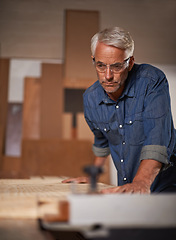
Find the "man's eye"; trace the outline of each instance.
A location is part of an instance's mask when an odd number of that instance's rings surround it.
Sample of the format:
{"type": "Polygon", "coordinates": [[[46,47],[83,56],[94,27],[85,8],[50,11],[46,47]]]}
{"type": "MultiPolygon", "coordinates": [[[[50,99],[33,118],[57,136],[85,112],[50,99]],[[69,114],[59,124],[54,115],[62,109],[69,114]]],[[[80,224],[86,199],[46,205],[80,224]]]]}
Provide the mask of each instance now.
{"type": "Polygon", "coordinates": [[[101,63],[97,63],[97,67],[102,68],[103,68],[107,65],[101,63]]]}
{"type": "Polygon", "coordinates": [[[113,67],[113,69],[117,70],[121,69],[122,65],[121,67],[121,64],[115,64],[111,67],[113,67]]]}

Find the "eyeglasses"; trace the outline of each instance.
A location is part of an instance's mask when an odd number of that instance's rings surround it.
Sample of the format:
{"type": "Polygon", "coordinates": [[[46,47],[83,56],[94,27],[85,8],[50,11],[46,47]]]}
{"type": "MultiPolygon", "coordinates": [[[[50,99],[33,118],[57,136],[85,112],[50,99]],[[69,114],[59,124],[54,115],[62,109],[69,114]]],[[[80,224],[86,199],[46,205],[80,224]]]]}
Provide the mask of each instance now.
{"type": "Polygon", "coordinates": [[[93,61],[95,65],[97,71],[103,73],[107,70],[107,67],[109,67],[111,72],[116,73],[118,73],[126,67],[129,63],[130,57],[126,59],[121,63],[117,63],[119,62],[112,64],[104,64],[104,63],[99,61],[97,62],[96,62],[94,57],[93,60],[93,61]]]}

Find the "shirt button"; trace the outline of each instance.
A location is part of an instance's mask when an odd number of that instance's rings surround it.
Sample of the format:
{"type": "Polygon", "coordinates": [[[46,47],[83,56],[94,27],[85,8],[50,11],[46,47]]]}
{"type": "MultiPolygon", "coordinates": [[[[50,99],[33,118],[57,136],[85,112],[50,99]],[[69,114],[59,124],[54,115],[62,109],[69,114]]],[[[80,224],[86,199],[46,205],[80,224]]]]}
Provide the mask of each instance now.
{"type": "Polygon", "coordinates": [[[117,104],[116,106],[117,110],[119,107],[117,104]]]}
{"type": "Polygon", "coordinates": [[[124,161],[122,158],[121,160],[122,164],[124,161]]]}
{"type": "Polygon", "coordinates": [[[123,142],[121,143],[124,145],[127,143],[123,142]]]}
{"type": "Polygon", "coordinates": [[[107,130],[105,127],[104,129],[105,133],[107,130]]]}
{"type": "Polygon", "coordinates": [[[120,124],[119,127],[120,128],[124,127],[120,124]]]}
{"type": "Polygon", "coordinates": [[[122,179],[125,181],[128,179],[125,177],[122,179]]]}
{"type": "Polygon", "coordinates": [[[129,124],[132,124],[132,120],[131,121],[130,119],[129,124]]]}

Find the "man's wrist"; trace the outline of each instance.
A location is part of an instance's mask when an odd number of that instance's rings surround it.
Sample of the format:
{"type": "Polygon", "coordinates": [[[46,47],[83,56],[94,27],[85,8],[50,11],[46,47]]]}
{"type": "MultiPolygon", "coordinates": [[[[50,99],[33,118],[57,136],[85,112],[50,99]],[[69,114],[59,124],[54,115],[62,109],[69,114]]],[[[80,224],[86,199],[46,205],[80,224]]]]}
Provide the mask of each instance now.
{"type": "Polygon", "coordinates": [[[151,159],[145,159],[147,160],[142,160],[136,175],[133,180],[133,183],[141,183],[145,184],[150,187],[152,184],[155,178],[158,174],[159,173],[162,166],[162,163],[159,162],[151,159]]]}

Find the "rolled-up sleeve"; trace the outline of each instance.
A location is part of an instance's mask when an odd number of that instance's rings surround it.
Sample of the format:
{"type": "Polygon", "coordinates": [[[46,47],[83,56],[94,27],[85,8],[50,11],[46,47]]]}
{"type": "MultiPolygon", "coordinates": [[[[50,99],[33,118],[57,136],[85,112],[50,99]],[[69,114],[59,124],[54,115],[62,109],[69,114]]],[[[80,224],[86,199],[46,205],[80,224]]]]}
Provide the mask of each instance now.
{"type": "Polygon", "coordinates": [[[142,148],[140,157],[140,161],[146,159],[151,159],[156,160],[164,164],[169,164],[168,158],[167,149],[165,146],[153,145],[147,145],[142,148]]]}
{"type": "Polygon", "coordinates": [[[95,156],[102,157],[108,156],[110,154],[110,150],[109,147],[104,148],[96,147],[94,144],[92,148],[92,149],[95,155],[95,156]]]}

